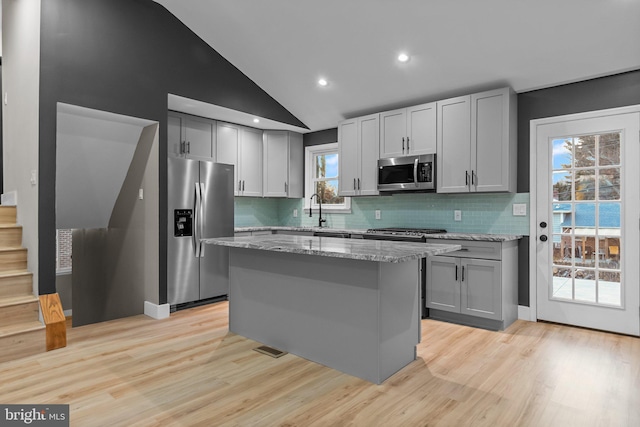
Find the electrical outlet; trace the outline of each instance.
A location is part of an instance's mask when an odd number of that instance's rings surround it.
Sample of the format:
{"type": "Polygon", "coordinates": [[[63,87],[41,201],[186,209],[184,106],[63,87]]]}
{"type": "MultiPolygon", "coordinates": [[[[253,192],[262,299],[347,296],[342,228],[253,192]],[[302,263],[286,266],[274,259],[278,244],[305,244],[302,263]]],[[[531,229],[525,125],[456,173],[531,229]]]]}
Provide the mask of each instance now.
{"type": "Polygon", "coordinates": [[[512,206],[513,212],[513,216],[526,216],[527,214],[527,205],[525,204],[513,204],[512,206]]]}
{"type": "Polygon", "coordinates": [[[138,198],[139,200],[143,200],[144,198],[144,192],[142,188],[139,189],[138,198]]]}
{"type": "Polygon", "coordinates": [[[455,210],[454,213],[454,221],[461,221],[462,219],[462,214],[461,210],[455,210]]]}
{"type": "Polygon", "coordinates": [[[376,220],[380,220],[381,218],[381,211],[379,210],[375,210],[375,218],[376,220]]]}
{"type": "Polygon", "coordinates": [[[298,209],[294,209],[293,212],[293,217],[296,218],[298,217],[298,209]]]}

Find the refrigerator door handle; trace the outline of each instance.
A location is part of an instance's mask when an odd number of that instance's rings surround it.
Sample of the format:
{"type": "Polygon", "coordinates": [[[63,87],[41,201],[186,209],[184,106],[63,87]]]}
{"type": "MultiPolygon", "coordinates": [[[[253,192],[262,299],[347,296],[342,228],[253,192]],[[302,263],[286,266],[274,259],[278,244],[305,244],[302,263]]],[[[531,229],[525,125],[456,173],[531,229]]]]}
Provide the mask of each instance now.
{"type": "MultiPolygon", "coordinates": [[[[202,239],[204,235],[204,203],[205,187],[205,183],[200,183],[200,207],[199,238],[202,239]]],[[[199,240],[198,243],[200,247],[200,257],[204,257],[205,245],[199,240]]]]}
{"type": "Polygon", "coordinates": [[[200,234],[199,236],[200,228],[200,224],[201,220],[200,215],[201,200],[200,183],[196,181],[195,186],[195,195],[194,218],[194,225],[193,236],[195,252],[195,256],[196,258],[200,257],[200,234]]]}

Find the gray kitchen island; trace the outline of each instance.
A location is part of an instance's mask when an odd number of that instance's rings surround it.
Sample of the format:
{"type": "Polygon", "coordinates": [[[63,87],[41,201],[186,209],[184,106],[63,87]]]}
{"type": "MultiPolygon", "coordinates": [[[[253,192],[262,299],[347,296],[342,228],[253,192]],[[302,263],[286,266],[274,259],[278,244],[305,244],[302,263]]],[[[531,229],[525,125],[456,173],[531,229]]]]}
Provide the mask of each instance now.
{"type": "Polygon", "coordinates": [[[266,235],[204,239],[205,243],[229,247],[229,330],[234,333],[372,382],[379,384],[416,358],[416,346],[420,340],[420,258],[461,249],[457,244],[433,244],[283,235],[266,235]]]}

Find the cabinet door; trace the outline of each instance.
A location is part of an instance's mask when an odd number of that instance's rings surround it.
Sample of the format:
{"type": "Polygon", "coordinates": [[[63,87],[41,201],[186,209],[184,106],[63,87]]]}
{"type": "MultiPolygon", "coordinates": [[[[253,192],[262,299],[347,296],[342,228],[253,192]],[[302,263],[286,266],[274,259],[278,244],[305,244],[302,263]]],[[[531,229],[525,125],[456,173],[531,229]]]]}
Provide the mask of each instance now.
{"type": "Polygon", "coordinates": [[[461,313],[474,316],[498,320],[502,320],[501,279],[501,262],[492,260],[468,259],[461,259],[461,313]]]}
{"type": "Polygon", "coordinates": [[[406,150],[407,125],[406,118],[406,109],[401,109],[380,113],[380,158],[384,158],[399,157],[408,154],[406,150]]]}
{"type": "Polygon", "coordinates": [[[263,139],[264,140],[263,149],[264,162],[263,185],[263,193],[265,197],[287,197],[288,177],[288,136],[286,131],[265,131],[263,139]]]}
{"type": "Polygon", "coordinates": [[[240,127],[230,124],[218,122],[217,127],[217,145],[216,149],[217,155],[217,162],[234,165],[234,195],[238,196],[241,192],[241,182],[239,174],[238,152],[240,133],[240,127]]]}
{"type": "Polygon", "coordinates": [[[263,144],[262,131],[255,129],[243,128],[241,134],[238,158],[239,166],[239,177],[242,187],[241,196],[249,196],[258,197],[262,196],[263,186],[263,153],[262,155],[263,144]]]}
{"type": "Polygon", "coordinates": [[[288,142],[288,164],[286,165],[287,169],[287,198],[304,198],[304,156],[303,139],[302,134],[291,132],[287,132],[288,142]]]}
{"type": "Polygon", "coordinates": [[[453,193],[468,192],[471,179],[470,158],[471,160],[470,96],[465,96],[437,102],[438,116],[437,141],[437,191],[441,193],[453,193]]]}
{"type": "Polygon", "coordinates": [[[340,122],[338,126],[339,178],[340,176],[339,193],[340,196],[355,196],[357,193],[357,180],[359,176],[359,154],[358,131],[358,119],[351,119],[340,122]]]}
{"type": "Polygon", "coordinates": [[[509,129],[510,125],[509,112],[510,90],[506,88],[472,95],[471,120],[471,153],[473,176],[472,191],[485,192],[514,191],[510,186],[510,171],[512,152],[516,144],[510,144],[510,134],[509,129]]]}
{"type": "MultiPolygon", "coordinates": [[[[378,171],[377,163],[379,158],[378,152],[379,144],[379,114],[373,114],[358,119],[358,150],[360,159],[359,168],[359,180],[357,183],[358,194],[364,196],[378,195],[379,193],[377,189],[378,171]]],[[[355,163],[347,163],[346,168],[352,167],[355,163]]],[[[340,159],[340,165],[342,165],[342,159],[340,159]]]]}
{"type": "Polygon", "coordinates": [[[437,256],[429,256],[427,260],[426,303],[427,308],[431,308],[446,311],[460,313],[460,282],[459,278],[460,272],[460,259],[455,257],[437,256]]]}
{"type": "Polygon", "coordinates": [[[181,152],[181,144],[183,140],[182,129],[182,117],[178,115],[168,114],[168,132],[167,136],[168,140],[168,154],[171,156],[180,156],[184,153],[181,152]]]}
{"type": "Polygon", "coordinates": [[[214,129],[215,121],[189,117],[184,118],[184,132],[187,149],[187,155],[190,157],[215,161],[215,152],[213,149],[215,142],[214,129]]]}
{"type": "Polygon", "coordinates": [[[436,102],[407,108],[407,140],[408,152],[415,155],[430,154],[436,153],[436,142],[437,134],[436,129],[437,125],[436,116],[436,102]]]}

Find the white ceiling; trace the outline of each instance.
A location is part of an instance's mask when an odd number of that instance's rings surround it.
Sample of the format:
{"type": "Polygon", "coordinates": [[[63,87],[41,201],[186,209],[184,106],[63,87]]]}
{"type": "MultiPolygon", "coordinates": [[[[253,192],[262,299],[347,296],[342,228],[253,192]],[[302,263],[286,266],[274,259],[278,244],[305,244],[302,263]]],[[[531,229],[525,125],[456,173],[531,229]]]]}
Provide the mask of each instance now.
{"type": "Polygon", "coordinates": [[[335,127],[340,120],[363,114],[509,85],[518,93],[640,68],[640,0],[331,0],[317,1],[301,0],[237,1],[221,0],[156,0],[314,131],[335,127]],[[400,64],[395,59],[399,51],[407,51],[412,57],[408,63],[400,64]],[[326,88],[318,87],[317,80],[322,76],[330,82],[326,88]]]}

